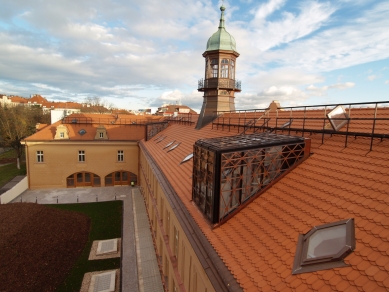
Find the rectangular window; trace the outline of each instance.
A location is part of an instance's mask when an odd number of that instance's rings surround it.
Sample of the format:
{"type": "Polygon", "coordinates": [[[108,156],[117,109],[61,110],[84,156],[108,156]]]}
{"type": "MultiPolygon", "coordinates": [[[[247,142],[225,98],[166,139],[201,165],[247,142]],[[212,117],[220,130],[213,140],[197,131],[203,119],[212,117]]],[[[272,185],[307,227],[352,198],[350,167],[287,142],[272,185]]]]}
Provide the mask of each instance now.
{"type": "Polygon", "coordinates": [[[166,219],[166,223],[165,230],[167,237],[167,238],[169,242],[170,228],[170,212],[166,210],[166,217],[165,215],[166,219]]]}
{"type": "Polygon", "coordinates": [[[37,162],[42,163],[44,162],[43,151],[37,151],[37,162]]]}
{"type": "Polygon", "coordinates": [[[124,151],[122,150],[118,150],[118,155],[117,153],[118,156],[117,157],[118,161],[122,162],[123,160],[124,162],[124,151]]]}
{"type": "Polygon", "coordinates": [[[85,162],[85,151],[79,151],[78,154],[78,161],[81,162],[85,162]]]}
{"type": "Polygon", "coordinates": [[[64,132],[60,132],[60,138],[64,138],[64,132]]]}
{"type": "Polygon", "coordinates": [[[103,138],[104,137],[104,133],[102,132],[100,132],[99,135],[100,138],[103,138]]]}

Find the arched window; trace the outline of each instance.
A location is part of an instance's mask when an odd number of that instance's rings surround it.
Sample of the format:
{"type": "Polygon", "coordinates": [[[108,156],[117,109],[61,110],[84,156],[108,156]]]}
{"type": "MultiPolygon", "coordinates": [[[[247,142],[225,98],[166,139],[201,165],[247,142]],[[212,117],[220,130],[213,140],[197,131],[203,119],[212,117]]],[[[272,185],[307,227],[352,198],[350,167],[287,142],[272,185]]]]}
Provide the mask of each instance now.
{"type": "Polygon", "coordinates": [[[221,66],[221,78],[228,78],[228,60],[226,59],[222,59],[221,66]]]}
{"type": "Polygon", "coordinates": [[[235,65],[234,60],[231,60],[230,66],[232,67],[230,69],[231,73],[230,72],[231,77],[229,78],[234,79],[235,79],[235,65]]]}
{"type": "Polygon", "coordinates": [[[211,62],[211,68],[212,72],[211,76],[214,78],[217,78],[218,76],[218,59],[212,59],[211,62]]]}

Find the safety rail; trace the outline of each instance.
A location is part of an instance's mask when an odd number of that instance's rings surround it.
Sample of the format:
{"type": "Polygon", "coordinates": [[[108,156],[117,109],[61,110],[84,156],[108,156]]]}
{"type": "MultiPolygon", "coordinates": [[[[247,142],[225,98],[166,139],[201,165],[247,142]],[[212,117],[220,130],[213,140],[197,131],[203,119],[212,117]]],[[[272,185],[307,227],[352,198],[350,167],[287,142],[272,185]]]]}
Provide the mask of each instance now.
{"type": "Polygon", "coordinates": [[[237,130],[238,133],[243,134],[250,130],[254,133],[258,131],[277,132],[277,131],[300,132],[302,136],[306,133],[318,133],[322,134],[322,145],[324,141],[325,134],[335,135],[345,135],[345,147],[348,147],[349,137],[366,137],[371,138],[370,143],[370,152],[373,148],[373,139],[378,138],[382,140],[389,137],[389,101],[319,105],[284,107],[280,107],[276,110],[270,111],[269,108],[263,109],[256,109],[233,111],[215,112],[215,118],[212,124],[212,128],[227,130],[237,130]],[[330,116],[331,112],[340,105],[344,112],[344,116],[339,118],[339,115],[330,116]],[[334,128],[333,124],[339,124],[344,125],[338,129],[334,128]]]}

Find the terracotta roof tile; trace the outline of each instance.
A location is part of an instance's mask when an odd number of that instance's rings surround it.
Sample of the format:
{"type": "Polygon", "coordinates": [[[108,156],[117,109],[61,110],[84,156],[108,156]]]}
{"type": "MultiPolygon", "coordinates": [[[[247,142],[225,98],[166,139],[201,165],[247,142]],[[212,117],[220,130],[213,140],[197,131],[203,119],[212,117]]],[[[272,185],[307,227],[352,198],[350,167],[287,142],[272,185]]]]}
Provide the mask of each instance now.
{"type": "MultiPolygon", "coordinates": [[[[193,144],[197,139],[233,135],[238,133],[212,129],[211,125],[196,131],[193,126],[171,125],[162,132],[171,140],[175,139],[181,142],[180,151],[167,153],[161,149],[164,143],[156,144],[155,141],[140,142],[151,154],[203,232],[213,235],[208,237],[211,243],[244,289],[256,289],[262,291],[284,291],[302,289],[319,291],[356,291],[363,288],[369,283],[376,283],[380,287],[389,288],[389,280],[384,277],[384,273],[389,271],[389,242],[389,191],[387,186],[389,169],[389,141],[385,140],[374,146],[373,151],[369,152],[370,140],[365,138],[349,139],[349,146],[344,149],[344,138],[338,136],[326,137],[322,146],[320,134],[311,134],[313,155],[265,192],[223,225],[213,230],[206,224],[194,205],[188,202],[191,198],[191,178],[193,161],[188,161],[185,166],[179,164],[182,159],[193,150],[193,144]],[[357,245],[355,251],[344,260],[350,267],[296,275],[291,274],[298,235],[309,231],[314,226],[347,218],[355,218],[357,245]]],[[[357,118],[358,110],[352,109],[352,115],[357,118]]],[[[309,115],[316,115],[322,111],[313,112],[309,115]]]]}

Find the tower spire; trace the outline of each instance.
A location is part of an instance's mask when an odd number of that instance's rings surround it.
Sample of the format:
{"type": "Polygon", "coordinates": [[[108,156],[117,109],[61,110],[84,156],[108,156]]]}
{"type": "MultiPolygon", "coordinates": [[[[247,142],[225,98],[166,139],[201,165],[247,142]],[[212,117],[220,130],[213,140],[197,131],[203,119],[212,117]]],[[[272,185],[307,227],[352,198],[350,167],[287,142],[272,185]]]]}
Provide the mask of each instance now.
{"type": "Polygon", "coordinates": [[[219,25],[218,29],[219,27],[219,29],[224,28],[225,28],[224,21],[224,13],[225,9],[224,4],[224,0],[223,3],[221,7],[220,6],[221,14],[219,25]]]}

